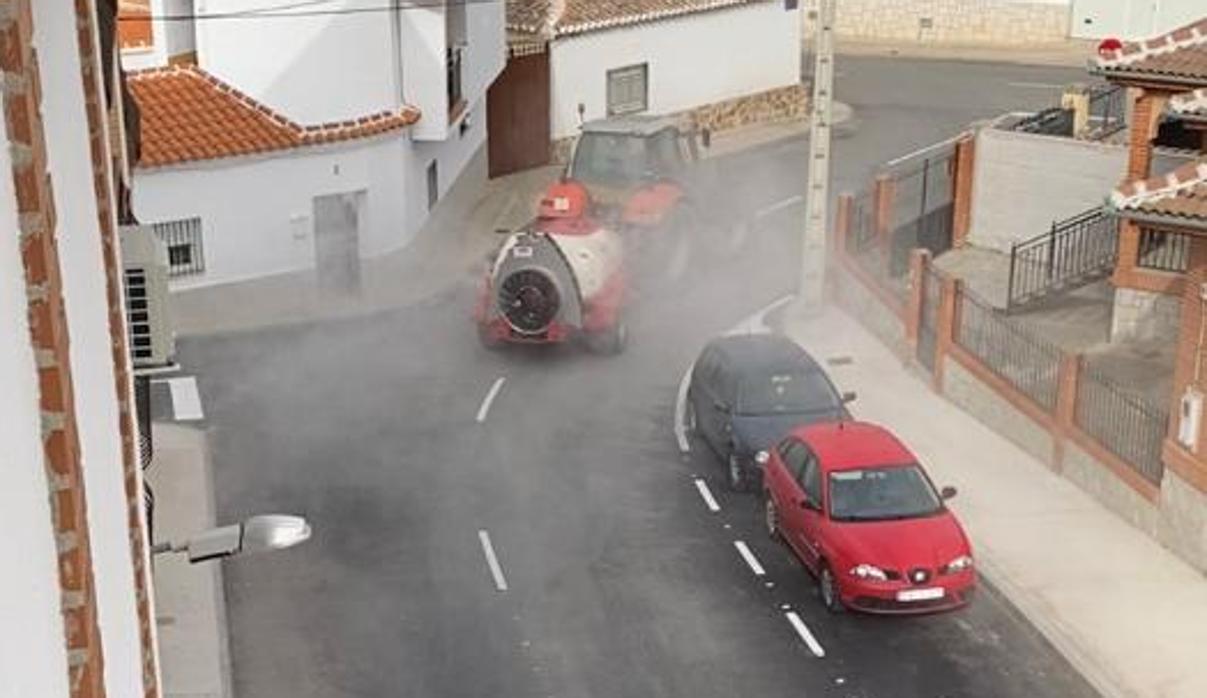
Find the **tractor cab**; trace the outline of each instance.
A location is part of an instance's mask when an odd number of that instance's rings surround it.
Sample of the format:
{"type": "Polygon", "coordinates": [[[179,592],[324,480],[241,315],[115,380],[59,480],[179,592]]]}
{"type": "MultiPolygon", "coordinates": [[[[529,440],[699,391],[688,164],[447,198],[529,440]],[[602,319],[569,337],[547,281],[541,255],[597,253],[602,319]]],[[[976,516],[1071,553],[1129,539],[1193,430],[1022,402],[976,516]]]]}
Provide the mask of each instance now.
{"type": "MultiPolygon", "coordinates": [[[[611,192],[626,193],[655,181],[670,181],[682,184],[694,163],[700,156],[697,132],[683,129],[676,119],[639,115],[598,120],[584,123],[566,172],[567,178],[581,182],[591,190],[594,197],[608,199],[611,192]]],[[[706,146],[708,141],[708,132],[703,130],[702,135],[706,146]]]]}

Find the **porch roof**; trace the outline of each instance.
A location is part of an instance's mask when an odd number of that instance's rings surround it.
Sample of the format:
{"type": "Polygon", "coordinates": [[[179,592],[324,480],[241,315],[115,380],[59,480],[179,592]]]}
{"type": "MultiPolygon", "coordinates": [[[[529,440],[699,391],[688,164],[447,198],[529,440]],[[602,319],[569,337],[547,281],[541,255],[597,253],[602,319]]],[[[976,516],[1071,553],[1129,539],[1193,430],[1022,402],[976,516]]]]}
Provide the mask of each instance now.
{"type": "Polygon", "coordinates": [[[385,111],[351,120],[314,125],[298,124],[196,66],[178,66],[131,73],[128,77],[128,86],[139,107],[141,152],[139,166],[145,168],[277,151],[369,137],[400,129],[417,122],[420,117],[419,109],[408,106],[397,112],[385,111]]]}
{"type": "Polygon", "coordinates": [[[1197,21],[1152,39],[1126,43],[1119,49],[1097,58],[1096,70],[1109,80],[1125,83],[1135,82],[1167,84],[1175,88],[1207,86],[1207,16],[1197,21]]]}
{"type": "Polygon", "coordinates": [[[1123,184],[1111,194],[1110,205],[1126,217],[1158,217],[1174,224],[1207,230],[1207,157],[1187,164],[1164,175],[1123,184]]]}

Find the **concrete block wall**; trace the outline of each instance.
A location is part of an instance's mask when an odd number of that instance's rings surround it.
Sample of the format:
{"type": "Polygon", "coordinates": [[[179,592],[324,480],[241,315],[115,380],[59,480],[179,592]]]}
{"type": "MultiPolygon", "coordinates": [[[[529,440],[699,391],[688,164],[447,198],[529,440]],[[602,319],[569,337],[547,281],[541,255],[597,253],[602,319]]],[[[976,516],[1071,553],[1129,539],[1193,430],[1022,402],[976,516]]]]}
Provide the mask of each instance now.
{"type": "Polygon", "coordinates": [[[1174,471],[1167,469],[1161,491],[1159,505],[1158,538],[1163,544],[1197,568],[1207,572],[1207,495],[1184,480],[1174,471]]]}
{"type": "Polygon", "coordinates": [[[959,362],[949,356],[945,359],[943,379],[943,393],[947,398],[990,428],[1008,438],[1040,461],[1050,464],[1053,452],[1053,439],[1047,428],[1036,423],[959,362]]]}
{"type": "Polygon", "coordinates": [[[1061,465],[1062,474],[1116,514],[1150,536],[1157,537],[1160,514],[1157,506],[1119,479],[1100,461],[1086,450],[1073,443],[1067,443],[1061,465]]]}
{"type": "Polygon", "coordinates": [[[890,40],[928,43],[1022,45],[1062,42],[1069,37],[1071,10],[1068,2],[1009,0],[842,0],[836,26],[838,37],[865,40],[890,40]]]}
{"type": "Polygon", "coordinates": [[[1130,288],[1117,288],[1115,292],[1111,328],[1112,341],[1146,340],[1177,337],[1181,312],[1180,297],[1162,293],[1130,288]]]}

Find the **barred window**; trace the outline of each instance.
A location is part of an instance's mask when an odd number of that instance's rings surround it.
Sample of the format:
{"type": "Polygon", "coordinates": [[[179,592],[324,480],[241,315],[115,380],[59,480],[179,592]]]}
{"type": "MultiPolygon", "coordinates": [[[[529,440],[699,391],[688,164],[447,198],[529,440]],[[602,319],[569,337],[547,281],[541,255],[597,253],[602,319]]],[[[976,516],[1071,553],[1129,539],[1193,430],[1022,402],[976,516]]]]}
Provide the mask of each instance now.
{"type": "Polygon", "coordinates": [[[607,72],[607,114],[612,116],[644,112],[648,107],[648,63],[612,69],[607,72]]]}
{"type": "Polygon", "coordinates": [[[169,274],[174,277],[203,273],[205,268],[202,234],[202,223],[200,218],[191,218],[172,221],[153,223],[152,228],[157,236],[166,245],[169,259],[169,274]]]}

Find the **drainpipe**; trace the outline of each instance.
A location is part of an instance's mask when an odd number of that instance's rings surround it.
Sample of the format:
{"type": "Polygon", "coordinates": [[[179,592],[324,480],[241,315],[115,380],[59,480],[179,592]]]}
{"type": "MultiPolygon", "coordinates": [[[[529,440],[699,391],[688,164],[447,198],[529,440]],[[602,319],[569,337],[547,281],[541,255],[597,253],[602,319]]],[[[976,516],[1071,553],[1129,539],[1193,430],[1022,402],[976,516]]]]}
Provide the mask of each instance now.
{"type": "Polygon", "coordinates": [[[407,102],[405,94],[404,65],[402,54],[403,46],[402,13],[401,0],[391,0],[391,29],[393,44],[393,69],[398,101],[397,106],[398,110],[404,108],[407,102]]]}

